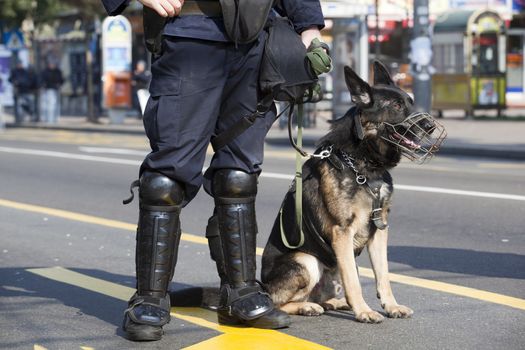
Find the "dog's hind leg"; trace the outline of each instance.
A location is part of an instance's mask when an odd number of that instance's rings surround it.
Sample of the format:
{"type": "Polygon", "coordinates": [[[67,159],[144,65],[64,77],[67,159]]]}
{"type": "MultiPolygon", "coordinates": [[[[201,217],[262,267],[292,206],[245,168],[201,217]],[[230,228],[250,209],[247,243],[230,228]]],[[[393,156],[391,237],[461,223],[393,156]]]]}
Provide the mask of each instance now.
{"type": "Polygon", "coordinates": [[[380,314],[369,307],[362,296],[362,291],[358,276],[354,252],[354,248],[353,244],[355,231],[352,227],[342,227],[337,225],[333,227],[332,240],[332,246],[336,256],[347,301],[352,308],[358,321],[368,323],[378,323],[383,321],[384,317],[380,314]]]}
{"type": "Polygon", "coordinates": [[[392,291],[388,274],[387,245],[388,233],[388,229],[384,230],[377,230],[372,239],[368,243],[368,251],[372,265],[376,280],[377,295],[381,302],[381,305],[389,317],[394,318],[408,318],[414,313],[410,308],[398,304],[394,296],[392,291]]]}
{"type": "Polygon", "coordinates": [[[345,295],[340,276],[337,267],[329,270],[325,270],[320,281],[310,296],[310,301],[318,301],[325,311],[332,310],[352,310],[345,299],[345,295]]]}
{"type": "Polygon", "coordinates": [[[324,269],[323,265],[314,256],[301,252],[297,252],[287,261],[282,261],[272,274],[275,278],[270,278],[266,283],[267,288],[274,302],[281,310],[290,314],[308,315],[309,316],[322,314],[324,310],[318,303],[308,302],[311,292],[320,280],[324,269]]]}

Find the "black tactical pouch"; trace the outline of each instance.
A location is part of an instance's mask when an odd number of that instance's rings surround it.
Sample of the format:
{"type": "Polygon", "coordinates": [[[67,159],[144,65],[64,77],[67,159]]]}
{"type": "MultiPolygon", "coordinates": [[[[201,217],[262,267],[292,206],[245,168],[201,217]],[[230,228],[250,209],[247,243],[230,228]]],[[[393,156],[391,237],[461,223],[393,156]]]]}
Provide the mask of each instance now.
{"type": "Polygon", "coordinates": [[[307,55],[307,51],[300,37],[295,31],[289,20],[285,18],[277,17],[269,20],[267,28],[267,38],[264,53],[261,64],[259,83],[262,94],[273,94],[274,100],[295,103],[303,103],[310,99],[306,95],[307,91],[312,89],[318,80],[310,65],[307,55]]]}
{"type": "Polygon", "coordinates": [[[257,39],[265,25],[270,11],[274,3],[274,0],[220,0],[225,28],[230,39],[237,44],[244,44],[252,42],[257,39]]]}
{"type": "Polygon", "coordinates": [[[161,16],[154,10],[144,5],[143,12],[143,21],[145,41],[146,46],[147,50],[155,56],[160,56],[162,52],[162,34],[164,27],[168,20],[168,19],[161,16]]]}

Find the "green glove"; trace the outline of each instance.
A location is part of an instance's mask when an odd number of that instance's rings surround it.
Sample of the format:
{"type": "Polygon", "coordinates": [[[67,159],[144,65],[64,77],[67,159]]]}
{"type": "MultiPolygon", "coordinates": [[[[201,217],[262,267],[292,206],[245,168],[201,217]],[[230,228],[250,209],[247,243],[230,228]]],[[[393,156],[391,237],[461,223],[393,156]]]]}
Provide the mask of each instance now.
{"type": "Polygon", "coordinates": [[[331,71],[332,67],[332,61],[329,55],[329,49],[327,44],[320,42],[318,38],[312,40],[306,55],[311,64],[311,67],[314,73],[318,76],[321,74],[331,71]]]}

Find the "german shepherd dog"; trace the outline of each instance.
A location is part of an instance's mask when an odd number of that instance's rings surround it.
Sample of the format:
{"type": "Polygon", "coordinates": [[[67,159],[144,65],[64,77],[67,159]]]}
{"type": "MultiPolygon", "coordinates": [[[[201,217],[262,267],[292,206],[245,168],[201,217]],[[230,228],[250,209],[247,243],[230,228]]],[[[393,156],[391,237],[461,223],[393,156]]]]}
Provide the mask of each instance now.
{"type": "Polygon", "coordinates": [[[393,184],[388,170],[396,166],[404,155],[413,160],[422,162],[430,158],[447,135],[442,126],[425,113],[415,113],[412,98],[395,85],[385,67],[380,62],[374,62],[374,85],[370,86],[349,67],[345,67],[345,80],[355,106],[331,125],[331,131],[320,140],[317,154],[322,156],[310,158],[303,164],[303,212],[302,221],[304,242],[301,247],[292,247],[287,241],[298,242],[301,234],[295,222],[295,180],[286,196],[263,253],[262,264],[262,280],[276,305],[286,313],[312,316],[321,314],[326,310],[346,309],[353,310],[358,321],[368,323],[380,323],[385,317],[370,308],[363,298],[355,259],[366,246],[369,254],[376,280],[377,295],[387,316],[393,318],[408,318],[414,313],[409,307],[398,304],[391,289],[388,272],[387,250],[388,222],[393,184]]]}

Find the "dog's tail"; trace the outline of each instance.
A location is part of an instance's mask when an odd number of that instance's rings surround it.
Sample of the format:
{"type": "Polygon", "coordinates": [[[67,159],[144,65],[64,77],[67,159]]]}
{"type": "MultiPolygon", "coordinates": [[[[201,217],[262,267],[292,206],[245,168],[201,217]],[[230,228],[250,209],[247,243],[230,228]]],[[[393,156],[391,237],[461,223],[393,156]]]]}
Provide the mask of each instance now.
{"type": "Polygon", "coordinates": [[[210,287],[192,287],[190,288],[182,289],[174,291],[169,291],[171,305],[172,307],[176,306],[181,307],[201,307],[206,308],[212,310],[216,310],[219,304],[219,289],[210,287]]]}

